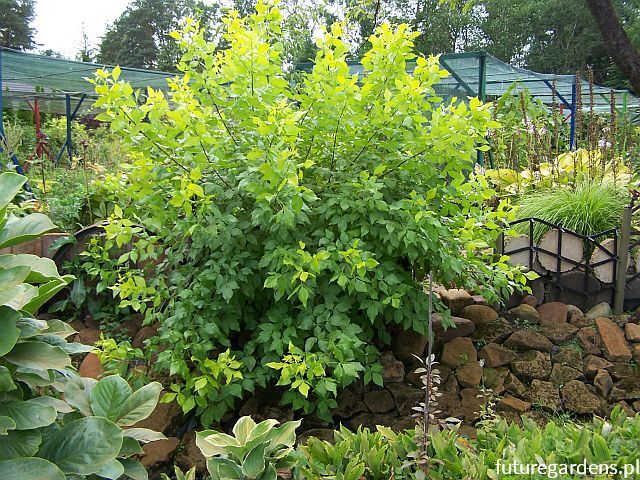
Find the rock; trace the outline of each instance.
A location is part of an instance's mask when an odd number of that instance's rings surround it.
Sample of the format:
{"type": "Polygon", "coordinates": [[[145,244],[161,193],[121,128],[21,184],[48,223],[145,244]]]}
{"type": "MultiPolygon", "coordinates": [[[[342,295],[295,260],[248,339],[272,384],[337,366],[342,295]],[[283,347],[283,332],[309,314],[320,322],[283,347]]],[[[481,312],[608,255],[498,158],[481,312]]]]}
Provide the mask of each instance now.
{"type": "Polygon", "coordinates": [[[459,384],[463,387],[476,387],[480,385],[482,378],[482,369],[477,361],[472,363],[467,363],[461,366],[456,369],[456,377],[459,384]]]}
{"type": "Polygon", "coordinates": [[[632,407],[625,401],[619,401],[621,402],[617,402],[615,406],[619,406],[625,413],[627,417],[631,417],[635,416],[636,413],[632,407]]]}
{"type": "Polygon", "coordinates": [[[622,314],[618,315],[615,315],[611,318],[613,322],[617,324],[620,328],[625,328],[626,325],[630,322],[631,318],[632,317],[628,314],[622,314]]]}
{"type": "Polygon", "coordinates": [[[632,354],[633,360],[636,364],[640,364],[640,345],[636,345],[634,346],[633,347],[632,354]]]}
{"type": "Polygon", "coordinates": [[[352,430],[356,430],[360,427],[368,428],[373,431],[376,431],[376,426],[380,425],[389,427],[397,421],[397,417],[395,415],[387,414],[362,413],[347,421],[346,422],[346,426],[352,430]]]}
{"type": "Polygon", "coordinates": [[[624,378],[629,378],[636,377],[640,375],[637,366],[631,363],[617,362],[613,362],[613,367],[607,369],[614,381],[620,380],[624,378]]]}
{"type": "Polygon", "coordinates": [[[141,459],[141,463],[146,469],[154,466],[172,462],[174,454],[180,444],[180,440],[175,437],[170,437],[165,440],[160,440],[143,445],[144,456],[141,459]]]}
{"type": "Polygon", "coordinates": [[[457,337],[466,337],[472,334],[475,329],[475,325],[471,320],[453,316],[449,318],[454,324],[455,328],[451,327],[445,329],[442,323],[442,316],[438,314],[433,314],[433,328],[435,339],[442,342],[448,342],[457,337]]]}
{"type": "Polygon", "coordinates": [[[457,395],[459,392],[459,386],[455,375],[451,374],[453,375],[450,375],[446,382],[442,384],[442,386],[441,391],[454,393],[457,395]]]}
{"type": "Polygon", "coordinates": [[[181,407],[174,401],[170,403],[158,403],[150,416],[134,424],[133,427],[140,428],[145,428],[160,432],[167,434],[169,430],[171,430],[183,419],[183,413],[181,407]]]}
{"type": "Polygon", "coordinates": [[[367,411],[367,407],[362,400],[363,394],[361,382],[354,382],[342,391],[339,394],[337,398],[337,406],[332,413],[336,416],[342,418],[347,418],[352,417],[360,413],[367,411]]]}
{"type": "Polygon", "coordinates": [[[604,416],[607,409],[607,404],[603,399],[591,391],[583,382],[576,380],[572,380],[561,388],[561,394],[564,408],[570,411],[580,414],[595,414],[604,416]]]}
{"type": "Polygon", "coordinates": [[[585,327],[580,329],[576,335],[577,342],[581,347],[586,355],[600,355],[602,351],[601,344],[601,339],[597,334],[595,328],[591,327],[585,327]]]}
{"type": "Polygon", "coordinates": [[[146,325],[141,328],[137,333],[134,338],[131,344],[134,348],[145,348],[145,341],[155,336],[157,333],[158,325],[146,325]]]}
{"type": "Polygon", "coordinates": [[[389,391],[385,390],[380,390],[378,391],[373,391],[366,393],[363,400],[368,409],[372,413],[387,413],[391,411],[395,408],[395,404],[394,399],[389,391]]]}
{"type": "Polygon", "coordinates": [[[203,474],[207,471],[206,464],[206,460],[200,449],[196,446],[195,439],[195,431],[190,431],[183,436],[180,450],[176,456],[175,463],[182,469],[186,471],[195,466],[197,474],[203,474]]]}
{"type": "Polygon", "coordinates": [[[633,407],[635,411],[640,412],[640,400],[633,402],[633,407]]]}
{"type": "Polygon", "coordinates": [[[498,410],[505,411],[509,411],[513,412],[522,413],[529,411],[531,408],[531,404],[522,400],[511,395],[507,395],[500,400],[497,405],[498,410]]]}
{"type": "Polygon", "coordinates": [[[539,333],[531,330],[518,330],[511,335],[504,343],[505,346],[517,351],[536,350],[546,352],[550,352],[552,348],[552,343],[546,337],[539,333]]]}
{"type": "Polygon", "coordinates": [[[482,295],[472,295],[472,297],[476,305],[488,305],[488,304],[485,299],[482,295]]]}
{"type": "Polygon", "coordinates": [[[503,367],[496,368],[482,368],[482,380],[485,387],[491,389],[495,395],[501,395],[505,390],[505,381],[507,377],[510,373],[508,369],[503,367]]]}
{"type": "Polygon", "coordinates": [[[558,348],[554,353],[552,350],[552,362],[567,366],[581,371],[583,370],[583,364],[581,354],[577,349],[569,346],[563,346],[558,348]]]}
{"type": "Polygon", "coordinates": [[[479,419],[483,404],[485,403],[485,399],[480,396],[480,392],[475,388],[466,388],[460,391],[461,403],[461,409],[462,417],[467,423],[471,424],[479,419]]]}
{"type": "Polygon", "coordinates": [[[524,395],[524,399],[533,405],[547,410],[556,411],[560,409],[560,395],[558,387],[551,383],[535,379],[532,381],[531,385],[524,395]]]}
{"type": "Polygon", "coordinates": [[[513,333],[513,328],[505,319],[500,317],[496,320],[485,325],[478,325],[475,330],[471,335],[471,339],[475,342],[485,344],[493,342],[494,343],[501,343],[513,333]]]}
{"type": "Polygon", "coordinates": [[[527,387],[525,386],[523,382],[518,379],[516,375],[509,373],[506,378],[504,384],[506,391],[514,395],[518,396],[522,396],[525,392],[527,387]]]}
{"type": "Polygon", "coordinates": [[[79,368],[78,372],[80,376],[89,378],[100,379],[104,372],[99,357],[94,353],[88,353],[83,360],[79,368]]]}
{"type": "Polygon", "coordinates": [[[568,318],[568,309],[567,305],[561,302],[551,302],[540,305],[537,309],[539,317],[539,323],[542,325],[566,323],[568,318]]]}
{"type": "Polygon", "coordinates": [[[392,337],[391,348],[396,358],[402,361],[410,363],[414,362],[416,360],[414,355],[422,358],[426,347],[428,343],[428,337],[420,334],[412,330],[407,330],[397,329],[392,332],[392,337]]]}
{"type": "Polygon", "coordinates": [[[596,375],[599,370],[608,370],[614,366],[614,364],[602,358],[592,355],[590,355],[585,358],[583,363],[584,365],[583,371],[587,379],[593,379],[596,375]]]}
{"type": "Polygon", "coordinates": [[[498,317],[498,313],[492,308],[488,306],[480,305],[475,304],[464,307],[460,313],[460,317],[469,319],[476,325],[485,325],[490,322],[496,320],[498,317]]]}
{"type": "Polygon", "coordinates": [[[573,305],[568,305],[568,322],[577,327],[578,328],[582,328],[593,325],[593,320],[585,318],[585,314],[577,307],[573,305]]]}
{"type": "Polygon", "coordinates": [[[623,362],[627,362],[631,361],[632,357],[631,351],[626,341],[623,331],[614,323],[610,319],[604,318],[596,318],[595,323],[596,327],[601,337],[602,341],[604,357],[608,360],[613,362],[618,361],[623,362]]]}
{"type": "Polygon", "coordinates": [[[444,345],[440,361],[444,365],[455,368],[468,363],[477,363],[477,352],[471,339],[467,337],[457,337],[444,345]]]}
{"type": "Polygon", "coordinates": [[[549,378],[552,368],[549,354],[546,354],[535,350],[531,350],[524,353],[511,363],[510,366],[513,373],[521,379],[528,381],[536,379],[541,380],[545,380],[549,378]]]}
{"type": "Polygon", "coordinates": [[[512,319],[516,319],[532,324],[539,324],[539,315],[537,310],[533,307],[526,304],[522,304],[507,311],[512,319]]]}
{"type": "Polygon", "coordinates": [[[532,307],[536,307],[538,305],[539,301],[536,296],[529,294],[522,298],[521,303],[522,304],[528,305],[532,307]]]}
{"type": "Polygon", "coordinates": [[[439,292],[443,302],[451,311],[452,315],[458,315],[463,308],[474,304],[474,300],[466,290],[460,289],[451,289],[447,290],[443,290],[439,292]]]}
{"type": "Polygon", "coordinates": [[[296,442],[298,445],[302,445],[306,444],[309,438],[314,437],[320,440],[329,442],[330,443],[334,443],[334,436],[335,430],[331,428],[314,428],[305,431],[297,437],[296,442]]]}
{"type": "Polygon", "coordinates": [[[387,387],[393,397],[397,409],[400,415],[411,415],[415,412],[412,410],[414,406],[418,406],[420,402],[424,401],[425,392],[421,389],[413,387],[409,385],[401,383],[391,384],[387,387]]]}
{"type": "Polygon", "coordinates": [[[570,367],[555,363],[553,366],[551,374],[549,378],[550,382],[558,386],[562,386],[572,380],[582,380],[584,377],[581,371],[575,369],[570,367]]]}
{"type": "Polygon", "coordinates": [[[471,426],[472,425],[465,424],[463,423],[458,426],[457,430],[457,434],[460,436],[465,437],[469,439],[474,440],[477,438],[477,429],[471,426]]]}
{"type": "Polygon", "coordinates": [[[609,402],[617,402],[621,400],[635,400],[640,399],[640,378],[627,378],[614,383],[609,395],[609,402]]]}
{"type": "Polygon", "coordinates": [[[589,310],[585,315],[585,319],[590,320],[595,320],[602,317],[610,317],[612,314],[611,306],[606,302],[603,302],[596,305],[589,310]]]}
{"type": "Polygon", "coordinates": [[[406,416],[406,417],[399,419],[393,423],[390,427],[394,432],[399,433],[406,431],[406,430],[415,428],[416,424],[416,419],[410,416],[406,416]]]}
{"type": "Polygon", "coordinates": [[[385,352],[380,358],[380,362],[383,367],[382,377],[385,384],[403,382],[405,377],[405,369],[403,363],[395,358],[392,352],[385,352]]]}
{"type": "Polygon", "coordinates": [[[440,411],[440,412],[436,414],[436,418],[444,419],[450,417],[454,417],[460,415],[461,409],[461,403],[460,398],[458,393],[450,392],[438,392],[442,394],[438,399],[438,403],[436,409],[440,411]]]}
{"type": "Polygon", "coordinates": [[[493,368],[508,364],[516,358],[516,353],[500,344],[491,342],[484,346],[479,352],[479,356],[485,363],[485,367],[493,368]]]}
{"type": "Polygon", "coordinates": [[[93,345],[100,340],[101,333],[99,329],[87,328],[82,328],[78,333],[76,338],[76,342],[81,343],[85,345],[93,345]]]}
{"type": "Polygon", "coordinates": [[[578,328],[568,323],[557,323],[555,324],[546,324],[542,326],[541,333],[553,343],[557,345],[567,342],[574,338],[578,332],[578,328]]]}
{"type": "Polygon", "coordinates": [[[640,325],[632,323],[627,323],[625,326],[625,335],[627,340],[631,342],[640,342],[640,325]]]}
{"type": "Polygon", "coordinates": [[[594,378],[593,383],[597,394],[606,399],[613,385],[613,381],[611,377],[607,371],[600,369],[594,378]]]}
{"type": "Polygon", "coordinates": [[[133,339],[141,328],[143,328],[144,315],[140,314],[132,314],[127,316],[125,321],[121,325],[121,330],[125,331],[129,337],[133,339]]]}
{"type": "MultiPolygon", "coordinates": [[[[406,374],[405,381],[410,384],[419,388],[421,388],[423,384],[421,378],[421,374],[414,373],[417,368],[423,368],[421,364],[413,364],[408,370],[409,373],[406,374]]],[[[434,365],[434,369],[438,371],[441,380],[441,384],[443,384],[448,380],[449,376],[452,371],[449,367],[441,364],[434,365]]]]}

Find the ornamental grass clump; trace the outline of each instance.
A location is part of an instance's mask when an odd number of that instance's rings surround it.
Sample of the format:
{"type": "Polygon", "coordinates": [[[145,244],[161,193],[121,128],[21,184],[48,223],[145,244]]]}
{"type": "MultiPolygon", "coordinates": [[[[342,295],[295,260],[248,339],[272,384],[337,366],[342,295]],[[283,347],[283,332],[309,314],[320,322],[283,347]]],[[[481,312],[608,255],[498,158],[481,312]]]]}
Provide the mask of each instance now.
{"type": "MultiPolygon", "coordinates": [[[[584,181],[574,186],[560,187],[530,193],[521,198],[519,203],[518,218],[534,217],[558,225],[582,235],[594,235],[618,227],[622,217],[623,209],[630,199],[626,189],[609,182],[594,182],[584,181]]],[[[534,239],[536,243],[551,228],[540,223],[534,223],[534,239]]],[[[529,234],[529,223],[523,223],[516,226],[517,231],[524,234],[529,234]]]]}
{"type": "Polygon", "coordinates": [[[119,69],[97,71],[95,83],[102,120],[121,136],[133,160],[122,174],[128,178],[106,231],[106,246],[133,245],[118,261],[126,267],[109,288],[124,305],[143,312],[148,323],[157,325],[160,350],[155,366],[172,375],[166,401],[177,400],[185,412],[194,410],[205,426],[220,419],[240,399],[259,388],[278,386],[285,404],[329,420],[339,390],[360,378],[382,385],[377,346],[388,344],[391,324],[425,333],[429,301],[421,282],[431,271],[435,282],[469,288],[493,302],[526,282],[522,273],[491,253],[503,222],[514,217],[506,201],[489,210],[484,203],[495,194],[485,181],[472,176],[477,147],[485,148],[487,128],[496,128],[488,106],[478,100],[441,102],[433,86],[448,74],[434,57],[417,57],[413,52],[414,33],[406,26],[380,25],[369,39],[371,47],[362,57],[363,76],[349,72],[347,34],[338,23],[318,39],[314,69],[290,83],[283,56],[281,14],[275,6],[257,2],[257,13],[241,19],[236,12],[225,18],[224,44],[206,43],[203,32],[193,20],[173,35],[184,54],[177,67],[184,75],[170,81],[168,93],[150,89],[143,95],[119,79],[119,69]]]}

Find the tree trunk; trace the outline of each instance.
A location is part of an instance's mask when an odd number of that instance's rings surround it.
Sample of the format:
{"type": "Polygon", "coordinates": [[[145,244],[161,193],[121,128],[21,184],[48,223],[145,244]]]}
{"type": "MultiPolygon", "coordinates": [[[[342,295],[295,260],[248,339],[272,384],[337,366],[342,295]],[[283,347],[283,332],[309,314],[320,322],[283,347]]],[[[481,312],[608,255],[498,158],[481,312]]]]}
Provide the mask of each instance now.
{"type": "Polygon", "coordinates": [[[625,31],[619,18],[616,13],[611,0],[585,0],[599,29],[608,53],[624,75],[626,75],[632,85],[635,92],[640,94],[640,55],[633,45],[625,31]]]}

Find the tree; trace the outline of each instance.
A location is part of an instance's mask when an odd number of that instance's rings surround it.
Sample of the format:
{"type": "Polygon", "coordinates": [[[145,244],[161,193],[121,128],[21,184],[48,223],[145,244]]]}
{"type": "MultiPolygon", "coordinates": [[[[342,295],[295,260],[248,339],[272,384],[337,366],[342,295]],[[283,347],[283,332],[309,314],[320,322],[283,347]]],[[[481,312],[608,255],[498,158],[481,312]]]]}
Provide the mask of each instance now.
{"type": "Polygon", "coordinates": [[[34,19],[34,0],[0,0],[0,46],[21,50],[30,50],[35,47],[34,36],[34,30],[31,24],[34,19]]]}
{"type": "Polygon", "coordinates": [[[640,54],[627,34],[611,0],[586,0],[588,6],[601,34],[608,52],[617,66],[627,77],[636,92],[640,92],[640,54]]]}
{"type": "Polygon", "coordinates": [[[84,23],[83,23],[82,27],[80,48],[76,55],[76,59],[80,61],[87,62],[93,62],[95,57],[95,50],[92,46],[88,37],[84,23]]]}

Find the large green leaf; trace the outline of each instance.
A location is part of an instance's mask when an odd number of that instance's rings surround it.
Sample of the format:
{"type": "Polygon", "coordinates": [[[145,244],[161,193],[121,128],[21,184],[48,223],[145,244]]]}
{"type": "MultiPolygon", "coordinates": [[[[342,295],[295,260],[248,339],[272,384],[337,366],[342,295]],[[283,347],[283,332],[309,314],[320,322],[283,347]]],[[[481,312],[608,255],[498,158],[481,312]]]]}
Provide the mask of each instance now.
{"type": "Polygon", "coordinates": [[[5,172],[0,175],[0,209],[5,208],[13,199],[21,189],[28,179],[24,176],[13,172],[5,172]]]}
{"type": "Polygon", "coordinates": [[[132,393],[132,389],[126,381],[118,375],[112,375],[101,379],[95,386],[92,391],[90,397],[90,404],[94,415],[104,417],[115,422],[119,419],[119,415],[121,408],[125,402],[132,393]]]}
{"type": "Polygon", "coordinates": [[[7,435],[10,430],[14,430],[16,426],[15,422],[9,417],[4,416],[0,416],[0,436],[4,436],[7,435]]]}
{"type": "Polygon", "coordinates": [[[31,299],[22,306],[21,309],[34,315],[38,309],[57,294],[59,292],[67,286],[74,277],[72,276],[65,276],[60,279],[53,279],[45,283],[41,284],[38,288],[37,296],[31,299]]]}
{"type": "Polygon", "coordinates": [[[243,479],[244,475],[241,467],[229,459],[221,457],[215,457],[207,459],[207,468],[213,479],[243,479]]]}
{"type": "Polygon", "coordinates": [[[97,472],[105,465],[115,459],[121,448],[123,440],[122,430],[113,423],[103,417],[88,417],[73,421],[50,437],[40,450],[39,455],[44,458],[56,464],[66,474],[89,475],[97,472]]]}
{"type": "Polygon", "coordinates": [[[250,478],[255,478],[263,472],[265,468],[265,444],[260,444],[250,451],[245,458],[242,465],[242,469],[245,475],[250,478]]]}
{"type": "Polygon", "coordinates": [[[250,416],[242,416],[236,423],[233,428],[233,433],[236,438],[240,444],[245,444],[256,424],[250,416]]]}
{"type": "Polygon", "coordinates": [[[128,459],[119,459],[123,466],[125,475],[133,480],[148,480],[148,474],[145,468],[140,462],[128,459]]]}
{"type": "Polygon", "coordinates": [[[162,390],[162,385],[158,382],[153,382],[144,386],[130,395],[122,405],[120,409],[116,423],[121,426],[130,426],[148,417],[154,410],[158,402],[160,394],[162,390]]]}
{"type": "Polygon", "coordinates": [[[124,430],[124,436],[129,437],[143,443],[148,443],[160,440],[166,439],[165,435],[159,432],[145,428],[130,428],[124,430]]]}
{"type": "Polygon", "coordinates": [[[0,477],[3,480],[65,480],[65,476],[61,470],[55,465],[41,458],[19,458],[12,460],[0,461],[0,477]]]}
{"type": "Polygon", "coordinates": [[[75,377],[66,385],[64,393],[66,402],[73,407],[81,412],[86,416],[90,416],[93,415],[90,403],[90,398],[92,390],[98,382],[96,380],[91,378],[75,377]]]}
{"type": "Polygon", "coordinates": [[[19,312],[9,307],[2,305],[4,306],[0,306],[0,357],[5,355],[13,349],[20,335],[20,330],[15,324],[20,320],[21,316],[19,312]]]}
{"type": "Polygon", "coordinates": [[[269,450],[274,450],[277,446],[282,445],[289,447],[294,446],[296,437],[295,431],[300,425],[302,421],[290,421],[275,429],[269,437],[270,442],[269,446],[269,450]]]}
{"type": "Polygon", "coordinates": [[[38,287],[24,283],[7,289],[0,290],[0,305],[5,305],[15,309],[16,310],[21,310],[23,306],[30,302],[38,296],[38,287]]]}
{"type": "Polygon", "coordinates": [[[5,225],[0,231],[0,248],[7,248],[31,240],[37,239],[46,233],[56,229],[56,227],[46,215],[39,213],[33,213],[22,217],[10,216],[5,225]]]}
{"type": "Polygon", "coordinates": [[[124,467],[118,460],[114,459],[102,466],[100,470],[96,472],[96,475],[100,477],[105,478],[112,480],[118,479],[120,477],[124,474],[124,467]]]}
{"type": "Polygon", "coordinates": [[[7,367],[3,366],[0,366],[0,392],[7,392],[15,390],[17,388],[11,376],[11,374],[7,367]]]}
{"type": "Polygon", "coordinates": [[[51,406],[46,406],[32,400],[20,401],[0,403],[0,415],[9,417],[13,419],[16,425],[16,430],[29,430],[50,425],[56,420],[57,412],[55,408],[51,406]]]}
{"type": "Polygon", "coordinates": [[[40,283],[45,282],[53,278],[62,278],[59,274],[55,263],[53,260],[29,254],[8,254],[6,255],[0,255],[0,268],[7,269],[19,266],[28,266],[31,270],[25,281],[29,283],[40,283]]]}
{"type": "MultiPolygon", "coordinates": [[[[42,441],[42,436],[39,430],[23,430],[25,431],[12,430],[6,435],[0,436],[0,460],[8,460],[21,457],[28,457],[36,454],[42,441]]],[[[0,478],[3,478],[0,474],[0,478]]]]}
{"type": "Polygon", "coordinates": [[[34,318],[30,316],[25,316],[17,322],[18,329],[19,327],[21,331],[20,337],[24,339],[33,337],[46,330],[48,325],[46,321],[34,318]]]}
{"type": "Polygon", "coordinates": [[[71,361],[69,355],[60,348],[52,346],[44,342],[34,341],[27,341],[16,345],[11,352],[3,357],[10,363],[28,368],[39,369],[53,369],[62,370],[66,367],[71,365],[71,361]]]}
{"type": "Polygon", "coordinates": [[[24,282],[31,270],[30,267],[22,265],[23,266],[17,266],[7,269],[0,269],[0,290],[2,290],[13,287],[19,284],[24,282]]]}

